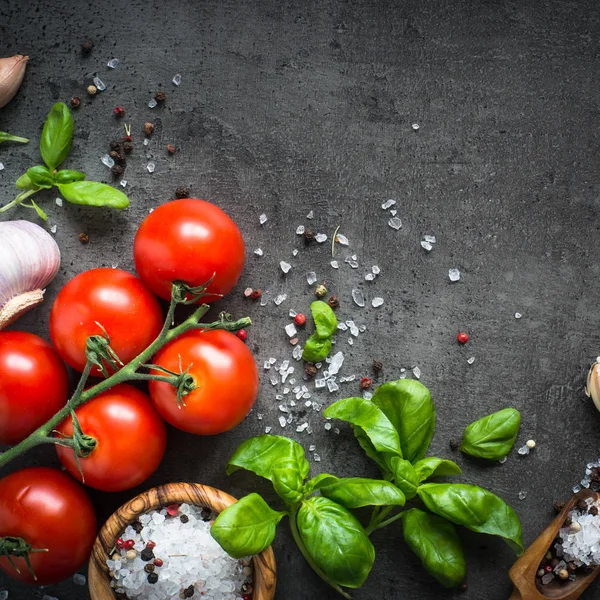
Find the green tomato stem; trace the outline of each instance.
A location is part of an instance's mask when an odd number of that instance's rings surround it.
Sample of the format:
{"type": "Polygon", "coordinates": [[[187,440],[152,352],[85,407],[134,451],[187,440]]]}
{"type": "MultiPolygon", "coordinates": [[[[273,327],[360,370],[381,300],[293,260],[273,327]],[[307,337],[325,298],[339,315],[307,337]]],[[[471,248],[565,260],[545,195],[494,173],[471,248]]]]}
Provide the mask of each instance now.
{"type": "Polygon", "coordinates": [[[24,440],[0,455],[0,469],[6,465],[18,456],[39,445],[52,441],[65,446],[64,440],[53,438],[52,434],[62,422],[70,415],[71,411],[76,409],[100,394],[117,385],[128,381],[152,378],[172,383],[180,378],[170,376],[166,377],[156,375],[144,375],[137,372],[139,368],[144,366],[162,347],[184,333],[195,329],[205,331],[221,329],[233,332],[244,327],[251,325],[251,320],[248,316],[235,321],[229,321],[225,315],[221,314],[218,320],[211,323],[200,323],[199,319],[210,309],[209,305],[201,305],[183,322],[179,326],[172,327],[177,300],[172,299],[169,308],[163,327],[157,338],[139,355],[109,377],[84,391],[86,381],[93,364],[88,360],[76,390],[72,397],[63,408],[24,440]]]}
{"type": "Polygon", "coordinates": [[[340,594],[348,600],[352,600],[352,597],[336,583],[330,580],[327,576],[314,561],[309,554],[303,541],[297,526],[297,515],[300,504],[296,504],[291,507],[289,518],[290,528],[293,537],[300,551],[310,566],[317,575],[340,594]]]}

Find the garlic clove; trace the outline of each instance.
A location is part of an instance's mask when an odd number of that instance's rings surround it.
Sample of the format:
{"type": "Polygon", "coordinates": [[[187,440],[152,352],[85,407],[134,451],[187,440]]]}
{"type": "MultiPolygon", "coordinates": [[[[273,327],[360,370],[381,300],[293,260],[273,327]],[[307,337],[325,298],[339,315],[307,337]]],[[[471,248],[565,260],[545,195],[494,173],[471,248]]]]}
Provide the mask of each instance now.
{"type": "Polygon", "coordinates": [[[17,55],[16,56],[0,59],[0,108],[4,107],[16,94],[23,80],[27,63],[29,59],[29,56],[17,55]]]}
{"type": "Polygon", "coordinates": [[[591,367],[588,374],[585,392],[588,397],[591,397],[598,411],[600,411],[600,358],[599,356],[594,364],[591,367]]]}
{"type": "Polygon", "coordinates": [[[54,278],[60,266],[60,251],[53,237],[41,227],[28,221],[9,221],[0,223],[0,330],[14,321],[27,311],[42,302],[44,289],[54,278]]]}

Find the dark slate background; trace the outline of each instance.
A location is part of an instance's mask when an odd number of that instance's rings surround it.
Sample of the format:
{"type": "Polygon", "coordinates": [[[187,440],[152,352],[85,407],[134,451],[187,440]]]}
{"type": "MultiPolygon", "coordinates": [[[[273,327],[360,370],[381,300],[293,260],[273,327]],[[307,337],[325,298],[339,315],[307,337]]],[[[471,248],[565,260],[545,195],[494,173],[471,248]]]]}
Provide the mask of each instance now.
{"type": "MultiPolygon", "coordinates": [[[[519,458],[514,450],[505,464],[485,465],[454,454],[465,473],[460,480],[487,486],[514,506],[522,521],[525,542],[530,544],[551,518],[554,499],[567,496],[589,462],[600,454],[600,418],[582,393],[587,368],[600,349],[598,212],[599,8],[597,1],[440,0],[283,2],[114,0],[110,3],[2,0],[0,4],[0,55],[27,53],[31,59],[20,95],[0,112],[0,129],[32,138],[30,145],[0,147],[0,196],[3,204],[14,198],[16,177],[39,160],[37,142],[45,116],[54,102],[81,95],[83,105],[75,114],[75,140],[67,166],[85,170],[91,180],[111,180],[100,159],[121,129],[111,110],[123,104],[137,144],[126,171],[131,207],[122,212],[54,205],[54,192],[42,195],[64,257],[60,273],[47,292],[46,302],[15,326],[48,337],[48,314],[56,293],[69,278],[89,268],[111,265],[133,270],[131,247],[136,228],[150,209],[173,197],[177,185],[190,185],[193,195],[216,203],[238,222],[247,243],[247,264],[237,289],[219,305],[255,321],[248,340],[261,369],[261,389],[254,412],[233,432],[207,439],[170,430],[167,453],[159,470],[139,489],[117,494],[91,492],[101,522],[131,495],[158,483],[186,479],[214,485],[238,496],[255,489],[274,500],[267,486],[248,474],[224,475],[225,462],[239,442],[269,426],[315,448],[322,458],[312,469],[344,475],[375,475],[373,465],[360,454],[347,426],[338,435],[324,430],[322,417],[311,412],[312,435],[279,428],[276,393],[261,365],[270,356],[290,359],[291,349],[284,331],[289,308],[306,312],[313,296],[304,275],[312,269],[342,301],[338,316],[368,326],[352,347],[343,333],[337,339],[347,358],[341,374],[367,375],[374,357],[384,361],[382,382],[418,365],[437,405],[438,422],[431,452],[450,458],[449,443],[471,420],[509,405],[523,412],[518,445],[533,437],[538,445],[531,457],[519,458]],[[338,224],[351,246],[335,250],[343,268],[331,269],[330,243],[305,248],[294,231],[300,223],[331,236],[338,224]],[[357,308],[349,296],[353,286],[386,300],[382,308],[357,308]],[[404,228],[393,231],[380,204],[394,197],[404,228]],[[270,291],[266,308],[242,299],[246,285],[270,291]],[[108,88],[92,100],[84,91],[96,73],[108,88]],[[143,122],[161,119],[148,147],[141,146],[143,122]],[[168,94],[164,108],[150,110],[146,105],[159,88],[168,94]],[[429,255],[418,246],[423,234],[435,234],[439,242],[429,255]],[[374,283],[364,282],[364,273],[376,263],[383,271],[374,283]],[[463,348],[454,341],[458,330],[468,330],[472,340],[463,348]],[[95,44],[91,56],[82,57],[79,45],[89,37],[95,44]],[[461,282],[451,285],[446,274],[451,266],[461,269],[461,282]],[[353,271],[342,259],[355,252],[361,267],[353,271]],[[279,269],[280,259],[294,265],[287,277],[279,269]],[[271,298],[285,292],[289,299],[277,308],[271,298]],[[113,56],[123,61],[115,71],[105,65],[113,56]],[[83,247],[76,237],[87,231],[91,242],[83,247]],[[167,156],[166,143],[177,145],[177,155],[167,156]],[[176,72],[183,76],[179,89],[170,82],[176,72]],[[264,211],[270,220],[261,228],[257,219],[264,211]],[[150,159],[156,163],[156,173],[145,171],[150,159]],[[253,255],[256,246],[265,250],[262,259],[253,255]]],[[[378,560],[365,586],[353,594],[357,600],[455,598],[501,600],[511,594],[507,572],[515,557],[501,541],[465,532],[469,589],[461,594],[440,588],[403,544],[399,524],[373,535],[378,560]]],[[[277,599],[337,598],[307,567],[283,525],[274,545],[279,571],[277,599]]],[[[0,586],[20,600],[40,599],[45,592],[64,600],[88,599],[87,590],[68,581],[44,590],[26,588],[0,574],[0,586]]],[[[52,450],[44,447],[9,467],[57,463],[52,450]]],[[[322,403],[359,393],[356,381],[334,395],[321,391],[313,397],[322,403]]],[[[23,208],[3,215],[1,219],[36,218],[23,208]]],[[[593,587],[585,598],[599,597],[593,587]]]]}

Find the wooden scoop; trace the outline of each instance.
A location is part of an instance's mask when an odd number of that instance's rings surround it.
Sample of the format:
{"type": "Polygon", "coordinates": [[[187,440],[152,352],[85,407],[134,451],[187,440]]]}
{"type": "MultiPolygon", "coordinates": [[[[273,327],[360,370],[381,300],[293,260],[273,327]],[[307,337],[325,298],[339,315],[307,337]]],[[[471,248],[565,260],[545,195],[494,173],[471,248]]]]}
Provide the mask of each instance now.
{"type": "Polygon", "coordinates": [[[563,581],[556,578],[547,585],[542,585],[540,579],[536,575],[541,561],[550,548],[565,520],[569,511],[581,500],[589,498],[598,499],[598,493],[585,489],[573,495],[561,512],[527,549],[511,568],[509,574],[515,588],[509,600],[544,600],[549,599],[572,600],[578,599],[600,572],[600,566],[596,567],[589,573],[578,573],[575,581],[563,581]]]}

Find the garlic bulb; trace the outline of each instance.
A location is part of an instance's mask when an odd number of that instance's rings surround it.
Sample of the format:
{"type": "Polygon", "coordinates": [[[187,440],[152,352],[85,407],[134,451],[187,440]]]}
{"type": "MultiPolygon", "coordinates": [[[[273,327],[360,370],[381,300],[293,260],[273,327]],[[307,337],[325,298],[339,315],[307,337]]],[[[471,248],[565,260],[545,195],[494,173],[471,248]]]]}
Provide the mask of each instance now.
{"type": "Polygon", "coordinates": [[[600,411],[600,357],[598,357],[589,370],[587,380],[585,392],[588,397],[591,397],[596,407],[596,409],[600,411]]]}
{"type": "Polygon", "coordinates": [[[0,108],[6,105],[16,94],[22,82],[25,72],[27,62],[29,58],[28,56],[17,55],[12,57],[0,59],[0,108]]]}
{"type": "Polygon", "coordinates": [[[60,252],[58,246],[52,236],[39,226],[28,221],[9,221],[0,223],[0,331],[43,300],[44,289],[56,275],[60,265],[60,252]]]}

